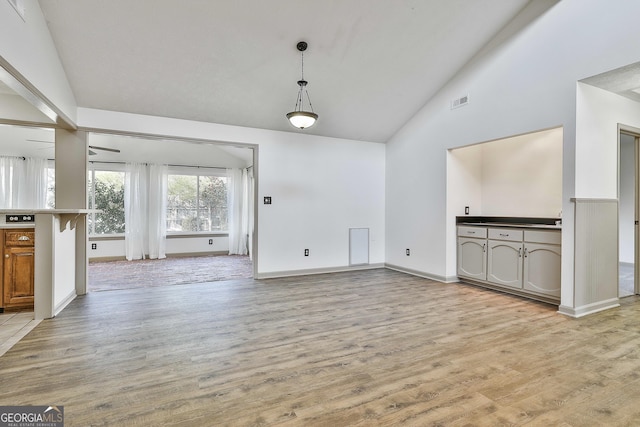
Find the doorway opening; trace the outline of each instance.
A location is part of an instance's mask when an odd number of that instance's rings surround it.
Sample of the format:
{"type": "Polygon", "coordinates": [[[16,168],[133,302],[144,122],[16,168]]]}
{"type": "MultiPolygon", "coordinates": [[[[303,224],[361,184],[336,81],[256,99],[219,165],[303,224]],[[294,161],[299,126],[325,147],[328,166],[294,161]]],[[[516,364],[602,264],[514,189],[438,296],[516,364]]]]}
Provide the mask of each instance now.
{"type": "Polygon", "coordinates": [[[86,139],[89,147],[88,182],[88,206],[99,211],[87,217],[89,240],[87,251],[89,262],[87,291],[96,291],[253,278],[255,256],[252,244],[255,212],[255,184],[253,168],[257,156],[253,146],[224,144],[212,141],[161,138],[150,136],[89,132],[86,139]]]}
{"type": "Polygon", "coordinates": [[[619,136],[618,183],[619,216],[618,220],[619,228],[618,273],[618,297],[624,297],[631,296],[639,293],[638,284],[638,258],[640,254],[638,250],[638,237],[639,193],[640,137],[640,129],[626,128],[620,128],[619,136]]]}

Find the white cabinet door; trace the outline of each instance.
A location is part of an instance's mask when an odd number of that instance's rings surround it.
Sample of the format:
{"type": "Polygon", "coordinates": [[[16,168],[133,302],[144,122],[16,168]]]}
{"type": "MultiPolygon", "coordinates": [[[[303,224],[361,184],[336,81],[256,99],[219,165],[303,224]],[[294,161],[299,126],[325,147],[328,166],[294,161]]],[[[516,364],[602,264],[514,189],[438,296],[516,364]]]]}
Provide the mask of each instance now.
{"type": "Polygon", "coordinates": [[[560,297],[561,283],[561,246],[555,245],[532,243],[525,243],[524,254],[524,289],[549,296],[560,297]]]}
{"type": "Polygon", "coordinates": [[[486,248],[487,240],[483,239],[468,238],[464,237],[458,237],[458,263],[457,276],[464,277],[480,280],[486,280],[486,273],[487,257],[486,248]]]}
{"type": "Polygon", "coordinates": [[[522,288],[522,243],[518,242],[488,240],[488,257],[487,280],[493,283],[514,288],[522,288]]]}

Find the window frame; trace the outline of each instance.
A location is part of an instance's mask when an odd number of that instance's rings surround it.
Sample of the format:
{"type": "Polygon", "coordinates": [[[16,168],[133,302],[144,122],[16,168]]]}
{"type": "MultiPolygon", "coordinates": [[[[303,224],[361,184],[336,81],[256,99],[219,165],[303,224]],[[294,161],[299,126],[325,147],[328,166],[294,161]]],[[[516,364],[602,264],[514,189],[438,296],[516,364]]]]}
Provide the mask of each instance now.
{"type": "MultiPolygon", "coordinates": [[[[227,168],[199,166],[168,166],[167,179],[172,175],[196,176],[196,206],[199,206],[200,190],[200,177],[214,177],[225,178],[225,182],[227,193],[227,199],[229,190],[227,168]]],[[[223,230],[207,231],[209,230],[187,231],[171,231],[167,230],[167,237],[186,237],[190,236],[199,237],[210,235],[223,236],[229,233],[227,221],[227,229],[223,230]]],[[[227,219],[228,217],[228,203],[227,205],[227,219]]],[[[167,200],[168,198],[168,189],[167,187],[167,200]]],[[[168,209],[168,199],[167,201],[167,211],[168,209]]]]}
{"type": "MultiPolygon", "coordinates": [[[[87,171],[88,175],[87,180],[91,182],[91,187],[88,191],[87,198],[87,204],[95,209],[95,171],[106,172],[119,172],[123,173],[123,186],[126,185],[126,167],[124,164],[114,163],[90,162],[87,171]]],[[[105,237],[124,238],[125,233],[95,234],[96,212],[92,212],[87,215],[87,231],[88,237],[93,238],[105,237]]]]}

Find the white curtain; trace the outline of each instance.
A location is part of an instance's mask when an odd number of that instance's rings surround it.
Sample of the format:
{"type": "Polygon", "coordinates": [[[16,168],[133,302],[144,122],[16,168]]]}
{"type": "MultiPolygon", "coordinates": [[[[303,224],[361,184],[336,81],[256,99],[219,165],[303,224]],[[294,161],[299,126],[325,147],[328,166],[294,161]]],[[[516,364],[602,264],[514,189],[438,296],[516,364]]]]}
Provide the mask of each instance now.
{"type": "MultiPolygon", "coordinates": [[[[229,240],[229,254],[248,255],[246,228],[243,223],[244,198],[243,173],[242,169],[227,169],[228,186],[227,191],[228,222],[229,240]]],[[[246,170],[244,172],[246,175],[246,170]]]]}
{"type": "Polygon", "coordinates": [[[148,207],[148,225],[149,247],[149,258],[154,259],[159,259],[166,258],[166,234],[167,189],[168,171],[168,165],[149,165],[148,207]]]}
{"type": "Polygon", "coordinates": [[[147,253],[150,259],[166,258],[166,230],[167,184],[168,167],[164,165],[148,165],[137,163],[128,163],[126,167],[125,182],[125,254],[127,260],[135,260],[144,259],[147,253]]]}
{"type": "Polygon", "coordinates": [[[244,200],[242,217],[243,215],[243,233],[246,237],[246,244],[250,258],[253,259],[253,238],[254,210],[254,187],[253,168],[249,168],[244,170],[243,171],[243,188],[244,200]]]}
{"type": "Polygon", "coordinates": [[[48,162],[46,159],[34,158],[10,157],[0,157],[0,208],[34,208],[39,209],[46,208],[47,192],[47,174],[48,162]]]}
{"type": "Polygon", "coordinates": [[[147,176],[146,165],[138,163],[127,163],[125,177],[125,255],[127,260],[137,260],[145,258],[145,235],[147,211],[147,176]]]}

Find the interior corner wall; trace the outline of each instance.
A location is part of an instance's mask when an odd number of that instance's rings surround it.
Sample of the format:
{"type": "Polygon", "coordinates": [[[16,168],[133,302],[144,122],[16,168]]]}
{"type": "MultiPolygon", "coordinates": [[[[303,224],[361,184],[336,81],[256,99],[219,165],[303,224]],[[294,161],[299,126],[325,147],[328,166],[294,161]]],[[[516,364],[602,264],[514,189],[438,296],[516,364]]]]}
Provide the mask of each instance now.
{"type": "Polygon", "coordinates": [[[583,160],[576,160],[576,81],[638,61],[636,41],[640,38],[640,26],[636,25],[635,18],[640,12],[640,3],[618,0],[604,1],[563,0],[545,10],[539,10],[546,2],[531,2],[509,26],[437,94],[387,143],[386,202],[387,262],[436,276],[455,277],[456,244],[454,218],[458,212],[449,209],[446,187],[446,153],[449,149],[555,127],[563,127],[562,201],[563,217],[562,264],[562,304],[573,304],[573,206],[570,200],[576,193],[576,164],[583,160]],[[450,100],[469,93],[470,104],[454,110],[449,109],[450,100]],[[412,247],[412,257],[404,257],[404,248],[412,247]]]}
{"type": "Polygon", "coordinates": [[[378,143],[321,137],[293,132],[282,132],[88,109],[80,108],[78,112],[78,125],[87,128],[208,140],[240,145],[255,146],[258,151],[257,184],[258,212],[258,225],[257,276],[265,277],[349,269],[349,228],[370,228],[370,263],[383,265],[385,258],[385,145],[378,143]],[[264,196],[272,197],[272,204],[263,204],[264,196]],[[311,255],[304,257],[304,249],[309,249],[311,255]]]}
{"type": "Polygon", "coordinates": [[[0,1],[0,58],[16,69],[18,73],[33,85],[63,113],[72,121],[76,121],[76,102],[43,14],[37,1],[24,1],[25,15],[24,20],[20,17],[8,1],[0,1]]]}

